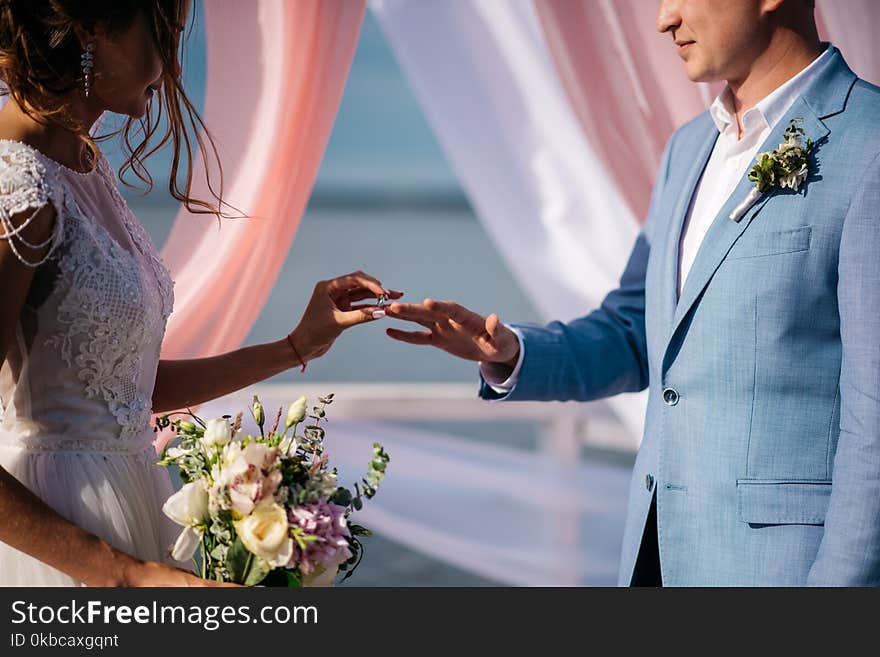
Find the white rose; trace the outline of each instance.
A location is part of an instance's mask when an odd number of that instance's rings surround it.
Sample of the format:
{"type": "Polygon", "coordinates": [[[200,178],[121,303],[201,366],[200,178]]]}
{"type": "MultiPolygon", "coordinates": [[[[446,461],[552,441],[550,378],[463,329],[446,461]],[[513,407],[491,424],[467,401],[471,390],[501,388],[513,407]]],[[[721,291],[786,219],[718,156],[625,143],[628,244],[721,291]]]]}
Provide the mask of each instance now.
{"type": "Polygon", "coordinates": [[[190,558],[201,540],[202,531],[195,526],[204,523],[208,516],[208,492],[206,483],[202,480],[198,480],[186,484],[166,501],[162,508],[163,512],[176,523],[185,527],[176,541],[171,553],[172,558],[179,561],[183,561],[190,558]]]}
{"type": "Polygon", "coordinates": [[[272,567],[282,567],[287,565],[293,553],[293,540],[289,535],[289,529],[287,515],[283,507],[275,503],[262,503],[255,508],[251,514],[240,520],[234,522],[234,526],[245,547],[255,555],[265,560],[272,567]]]}
{"type": "Polygon", "coordinates": [[[306,417],[307,397],[302,396],[290,405],[286,419],[286,427],[288,428],[303,421],[306,417]]]}
{"type": "Polygon", "coordinates": [[[208,420],[204,434],[200,440],[207,453],[210,453],[213,449],[222,447],[230,442],[232,437],[231,427],[225,417],[208,420]]]}

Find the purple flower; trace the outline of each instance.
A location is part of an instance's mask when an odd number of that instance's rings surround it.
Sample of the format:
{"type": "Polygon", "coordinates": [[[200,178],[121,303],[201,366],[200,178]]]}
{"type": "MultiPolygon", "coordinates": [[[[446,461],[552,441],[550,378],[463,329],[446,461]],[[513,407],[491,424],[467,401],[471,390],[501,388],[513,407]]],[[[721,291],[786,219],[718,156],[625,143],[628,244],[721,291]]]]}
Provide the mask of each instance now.
{"type": "Polygon", "coordinates": [[[316,501],[304,505],[288,509],[288,517],[291,528],[299,528],[308,537],[302,542],[295,540],[293,553],[287,567],[298,566],[301,573],[307,576],[317,570],[334,569],[352,557],[349,545],[350,534],[345,516],[345,507],[321,501],[316,501]]]}

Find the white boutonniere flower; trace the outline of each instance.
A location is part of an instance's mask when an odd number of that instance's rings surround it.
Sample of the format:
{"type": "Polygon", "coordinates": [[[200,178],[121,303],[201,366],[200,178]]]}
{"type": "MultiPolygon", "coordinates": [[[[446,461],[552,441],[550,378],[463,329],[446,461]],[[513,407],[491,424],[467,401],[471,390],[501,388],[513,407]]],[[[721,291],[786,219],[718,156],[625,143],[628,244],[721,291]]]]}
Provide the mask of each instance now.
{"type": "Polygon", "coordinates": [[[729,217],[733,221],[738,222],[753,204],[765,194],[774,189],[789,189],[797,191],[810,174],[808,155],[814,144],[813,140],[805,138],[805,133],[801,125],[802,119],[796,118],[791,120],[784,134],[785,139],[776,150],[760,153],[756,158],[756,163],[749,172],[748,179],[756,184],[746,197],[734,208],[729,217]]]}

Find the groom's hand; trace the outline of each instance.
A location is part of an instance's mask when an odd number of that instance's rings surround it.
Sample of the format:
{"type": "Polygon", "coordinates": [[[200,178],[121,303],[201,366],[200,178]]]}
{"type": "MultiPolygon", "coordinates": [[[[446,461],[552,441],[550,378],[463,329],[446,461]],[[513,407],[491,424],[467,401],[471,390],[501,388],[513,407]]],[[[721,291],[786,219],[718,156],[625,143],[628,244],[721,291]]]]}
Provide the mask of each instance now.
{"type": "Polygon", "coordinates": [[[434,346],[460,358],[473,361],[497,363],[513,368],[519,356],[519,342],[515,332],[500,322],[497,313],[484,317],[453,302],[425,299],[422,304],[410,304],[394,303],[386,308],[387,316],[416,323],[428,330],[421,331],[404,331],[392,328],[385,331],[389,337],[409,344],[434,346]]]}

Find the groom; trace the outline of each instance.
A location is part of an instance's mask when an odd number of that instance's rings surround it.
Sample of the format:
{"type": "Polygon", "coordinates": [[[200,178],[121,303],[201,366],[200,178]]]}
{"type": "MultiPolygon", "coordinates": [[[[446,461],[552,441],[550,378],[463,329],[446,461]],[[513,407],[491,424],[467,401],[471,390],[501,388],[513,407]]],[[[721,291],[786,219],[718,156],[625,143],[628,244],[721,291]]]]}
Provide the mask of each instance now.
{"type": "Polygon", "coordinates": [[[425,331],[388,330],[390,336],[408,343],[430,345],[481,363],[482,398],[493,400],[588,400],[650,388],[645,430],[632,478],[619,577],[620,585],[880,585],[880,90],[855,76],[835,47],[820,43],[810,0],[669,0],[662,2],[657,27],[672,37],[691,81],[727,80],[727,86],[708,111],[676,131],[665,148],[647,217],[619,284],[593,313],[568,323],[505,326],[494,314],[484,317],[452,303],[427,300],[421,305],[392,304],[387,314],[423,325],[425,331]],[[811,143],[805,180],[794,189],[771,186],[743,212],[733,213],[754,186],[747,178],[757,154],[778,149],[793,119],[811,143]]]}

